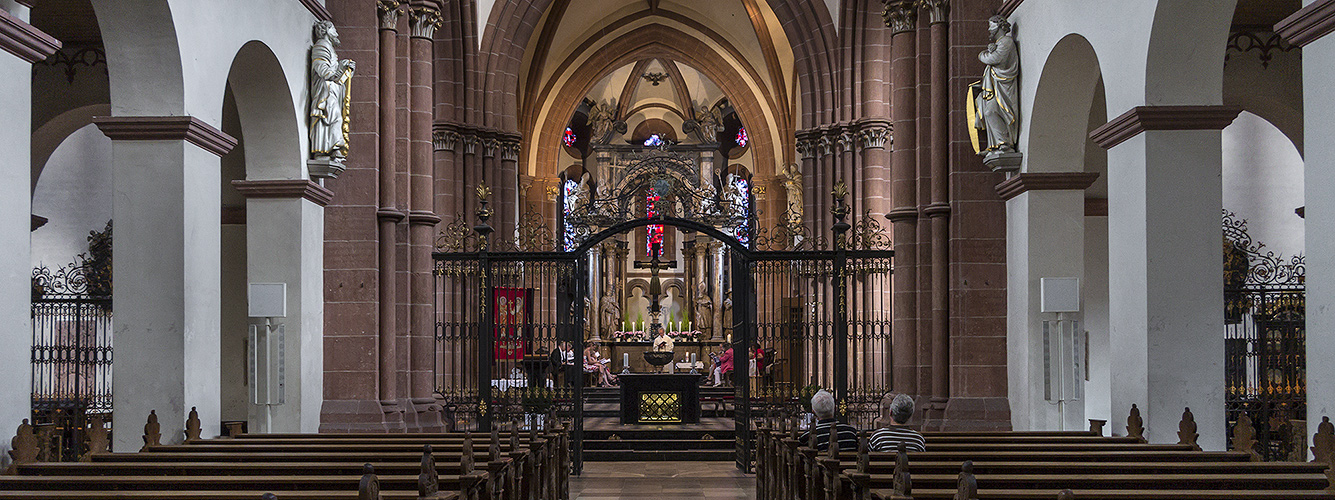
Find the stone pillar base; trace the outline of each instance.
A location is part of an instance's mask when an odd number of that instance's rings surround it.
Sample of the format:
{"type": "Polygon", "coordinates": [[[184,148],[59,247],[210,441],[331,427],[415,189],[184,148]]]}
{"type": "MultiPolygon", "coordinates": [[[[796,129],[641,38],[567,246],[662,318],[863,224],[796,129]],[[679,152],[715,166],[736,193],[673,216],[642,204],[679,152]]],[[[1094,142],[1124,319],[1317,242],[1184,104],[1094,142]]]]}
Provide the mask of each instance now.
{"type": "Polygon", "coordinates": [[[932,398],[928,400],[924,398],[924,406],[918,411],[924,415],[924,420],[922,430],[927,431],[936,431],[943,430],[945,419],[945,413],[948,406],[949,398],[932,398]]]}
{"type": "Polygon", "coordinates": [[[326,400],[322,407],[319,433],[345,433],[360,432],[401,433],[406,432],[404,408],[397,402],[384,402],[373,400],[326,400]]]}
{"type": "Polygon", "coordinates": [[[400,406],[406,409],[404,416],[407,432],[437,433],[446,431],[442,416],[442,408],[434,398],[413,398],[400,401],[400,406]]]}
{"type": "Polygon", "coordinates": [[[940,422],[939,430],[954,431],[986,431],[1001,430],[1008,431],[1012,429],[1009,402],[1006,397],[990,397],[978,398],[952,397],[946,404],[943,418],[940,422]]]}

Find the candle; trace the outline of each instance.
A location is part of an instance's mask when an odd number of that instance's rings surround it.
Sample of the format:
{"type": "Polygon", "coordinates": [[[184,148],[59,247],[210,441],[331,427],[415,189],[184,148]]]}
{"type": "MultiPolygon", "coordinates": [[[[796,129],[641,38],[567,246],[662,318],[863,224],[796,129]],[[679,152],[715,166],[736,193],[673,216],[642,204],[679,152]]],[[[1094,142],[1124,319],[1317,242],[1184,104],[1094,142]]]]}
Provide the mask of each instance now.
{"type": "Polygon", "coordinates": [[[627,368],[629,367],[629,354],[627,353],[623,353],[623,366],[627,368]]]}
{"type": "Polygon", "coordinates": [[[688,321],[688,331],[694,331],[693,325],[693,321],[688,321]]]}
{"type": "Polygon", "coordinates": [[[697,358],[697,354],[693,352],[692,352],[690,358],[690,362],[693,369],[697,358]]]}

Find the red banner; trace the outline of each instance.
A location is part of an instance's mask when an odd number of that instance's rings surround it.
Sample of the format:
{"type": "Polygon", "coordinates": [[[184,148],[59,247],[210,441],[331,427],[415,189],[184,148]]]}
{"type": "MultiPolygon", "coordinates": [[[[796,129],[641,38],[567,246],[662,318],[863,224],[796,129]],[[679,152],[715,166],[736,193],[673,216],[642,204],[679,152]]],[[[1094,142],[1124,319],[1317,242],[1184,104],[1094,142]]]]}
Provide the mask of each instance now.
{"type": "Polygon", "coordinates": [[[532,289],[523,288],[495,287],[493,308],[496,332],[495,337],[494,356],[496,360],[521,360],[529,349],[528,333],[532,326],[532,289]]]}

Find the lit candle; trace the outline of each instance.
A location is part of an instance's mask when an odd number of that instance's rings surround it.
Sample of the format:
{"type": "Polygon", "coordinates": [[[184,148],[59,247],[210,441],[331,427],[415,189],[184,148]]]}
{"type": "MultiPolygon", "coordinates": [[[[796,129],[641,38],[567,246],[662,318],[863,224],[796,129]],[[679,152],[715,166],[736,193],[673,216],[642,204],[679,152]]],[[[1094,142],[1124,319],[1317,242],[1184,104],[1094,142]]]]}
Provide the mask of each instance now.
{"type": "Polygon", "coordinates": [[[693,321],[688,321],[688,328],[687,326],[688,331],[694,331],[693,325],[693,321]]]}

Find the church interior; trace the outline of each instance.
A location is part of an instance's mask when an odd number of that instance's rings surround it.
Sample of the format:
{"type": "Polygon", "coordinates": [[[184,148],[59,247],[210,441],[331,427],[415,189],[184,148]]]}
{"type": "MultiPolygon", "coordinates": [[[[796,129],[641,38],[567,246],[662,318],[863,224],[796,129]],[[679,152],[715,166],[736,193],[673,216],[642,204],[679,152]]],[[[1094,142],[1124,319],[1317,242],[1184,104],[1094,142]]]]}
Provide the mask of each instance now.
{"type": "Polygon", "coordinates": [[[253,498],[464,499],[729,498],[814,500],[936,498],[1335,498],[1335,366],[1318,363],[1335,345],[1335,231],[1334,143],[1317,136],[1335,108],[1334,0],[120,0],[0,0],[0,155],[0,339],[1,499],[253,498]],[[920,449],[884,444],[890,430],[922,440],[920,449]]]}

